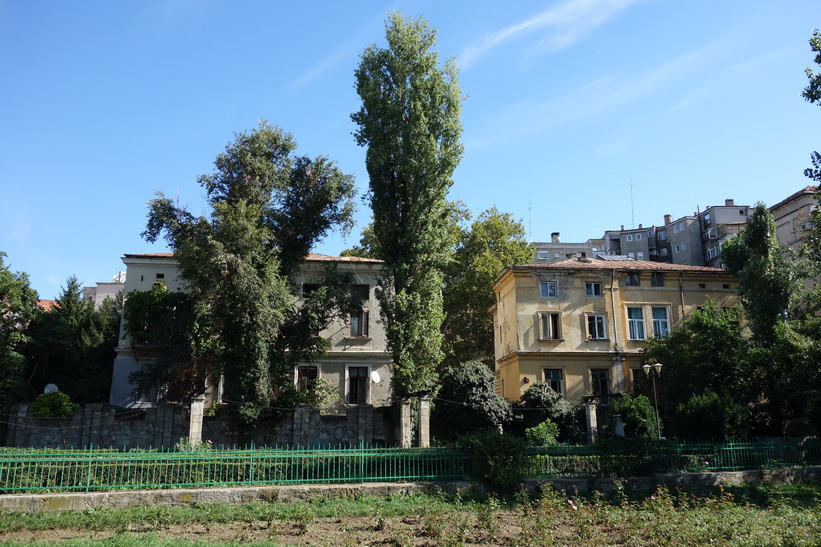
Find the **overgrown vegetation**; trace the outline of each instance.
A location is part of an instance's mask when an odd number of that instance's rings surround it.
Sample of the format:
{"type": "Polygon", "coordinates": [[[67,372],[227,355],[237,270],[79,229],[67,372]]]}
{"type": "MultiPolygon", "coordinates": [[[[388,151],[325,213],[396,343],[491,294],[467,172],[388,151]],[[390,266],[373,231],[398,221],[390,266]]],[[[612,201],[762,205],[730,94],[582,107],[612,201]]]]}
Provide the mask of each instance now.
{"type": "Polygon", "coordinates": [[[478,499],[449,494],[417,494],[409,496],[316,499],[298,504],[258,503],[236,506],[218,504],[176,507],[156,506],[128,509],[42,514],[1,513],[0,530],[6,544],[25,545],[32,541],[51,542],[71,540],[73,544],[174,545],[194,543],[252,545],[343,545],[366,544],[413,545],[498,545],[521,546],[563,545],[771,545],[816,545],[821,521],[821,501],[816,483],[776,487],[747,486],[671,491],[661,487],[651,493],[634,493],[623,483],[611,493],[594,492],[588,495],[545,488],[534,496],[478,499]]]}
{"type": "Polygon", "coordinates": [[[72,416],[77,407],[76,403],[73,403],[68,395],[58,391],[53,392],[44,393],[35,398],[31,405],[31,415],[37,418],[67,418],[72,416]]]}

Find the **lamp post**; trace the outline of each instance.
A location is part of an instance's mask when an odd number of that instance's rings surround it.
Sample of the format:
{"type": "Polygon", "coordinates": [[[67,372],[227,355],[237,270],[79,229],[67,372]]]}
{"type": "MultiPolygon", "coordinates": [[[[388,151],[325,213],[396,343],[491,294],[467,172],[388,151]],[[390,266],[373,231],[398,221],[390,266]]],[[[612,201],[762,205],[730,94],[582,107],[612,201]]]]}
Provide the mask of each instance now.
{"type": "Polygon", "coordinates": [[[663,366],[661,363],[656,363],[651,366],[650,364],[644,364],[642,367],[646,375],[652,378],[656,417],[657,433],[658,439],[661,439],[660,429],[659,412],[655,379],[656,375],[660,378],[661,371],[663,366]],[[655,371],[655,375],[651,374],[654,369],[655,371]]]}

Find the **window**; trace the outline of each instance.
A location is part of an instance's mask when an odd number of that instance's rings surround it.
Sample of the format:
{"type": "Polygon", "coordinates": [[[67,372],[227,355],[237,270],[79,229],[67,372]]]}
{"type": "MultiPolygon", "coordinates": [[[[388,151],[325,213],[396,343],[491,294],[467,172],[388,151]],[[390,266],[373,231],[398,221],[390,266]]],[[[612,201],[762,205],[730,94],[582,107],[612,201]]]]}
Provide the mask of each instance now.
{"type": "Polygon", "coordinates": [[[303,392],[314,387],[318,378],[318,366],[298,366],[297,371],[297,392],[303,392]]]}
{"type": "Polygon", "coordinates": [[[548,384],[551,389],[560,395],[564,395],[563,382],[563,373],[562,369],[543,369],[544,377],[544,382],[548,384]]]}
{"type": "Polygon", "coordinates": [[[679,224],[679,231],[684,231],[685,227],[685,225],[683,222],[679,224]]]}
{"type": "Polygon", "coordinates": [[[662,287],[664,286],[664,274],[661,272],[651,272],[651,286],[662,287]]]}
{"type": "Polygon", "coordinates": [[[554,256],[554,258],[561,258],[561,254],[559,253],[555,253],[554,256]]]}
{"type": "Polygon", "coordinates": [[[647,234],[648,239],[654,238],[653,237],[653,231],[648,231],[647,234]]]}
{"type": "Polygon", "coordinates": [[[302,287],[302,291],[303,297],[307,297],[308,296],[319,288],[319,284],[303,283],[302,287]]]}
{"type": "Polygon", "coordinates": [[[368,372],[368,367],[360,367],[348,367],[348,385],[347,404],[367,404],[368,372]]]}
{"type": "Polygon", "coordinates": [[[635,235],[636,241],[640,241],[642,238],[642,234],[640,233],[638,233],[635,235]]]}
{"type": "Polygon", "coordinates": [[[658,232],[657,238],[660,240],[666,240],[667,238],[667,233],[664,231],[660,231],[662,232],[658,232]]]}
{"type": "Polygon", "coordinates": [[[673,227],[673,232],[676,233],[678,232],[678,227],[677,225],[673,227]]]}
{"type": "Polygon", "coordinates": [[[686,242],[682,242],[681,245],[681,250],[686,250],[687,246],[686,247],[686,242]]]}
{"type": "Polygon", "coordinates": [[[350,328],[350,337],[369,337],[369,312],[363,310],[357,314],[351,315],[350,328]]]}
{"type": "Polygon", "coordinates": [[[591,369],[591,375],[592,391],[595,396],[607,396],[610,392],[610,381],[608,369],[591,369]]]}
{"type": "Polygon", "coordinates": [[[165,275],[164,273],[155,273],[156,279],[164,279],[165,275]]]}
{"type": "Polygon", "coordinates": [[[540,259],[549,259],[549,252],[547,251],[538,251],[537,254],[537,258],[540,259]]]}
{"type": "Polygon", "coordinates": [[[602,297],[602,284],[599,282],[585,282],[586,296],[589,297],[602,297]]]}
{"type": "Polygon", "coordinates": [[[633,241],[633,236],[632,234],[628,234],[626,237],[627,241],[633,241]]]}
{"type": "Polygon", "coordinates": [[[645,339],[645,334],[643,314],[643,309],[640,307],[628,307],[627,310],[628,317],[629,339],[634,340],[641,340],[645,339]]]}
{"type": "Polygon", "coordinates": [[[637,252],[637,259],[639,260],[643,260],[644,258],[644,253],[642,252],[637,252]]]}
{"type": "Polygon", "coordinates": [[[640,274],[635,272],[627,274],[625,282],[626,286],[640,286],[640,274]]]}
{"type": "Polygon", "coordinates": [[[628,252],[627,254],[628,258],[634,258],[634,253],[632,252],[628,252]]]}
{"type": "Polygon", "coordinates": [[[543,340],[561,340],[561,326],[560,315],[559,313],[539,312],[539,338],[543,340]]]}
{"type": "Polygon", "coordinates": [[[606,339],[606,327],[605,329],[606,321],[605,316],[601,315],[587,315],[587,329],[588,339],[597,340],[601,340],[606,339]]]}
{"type": "Polygon", "coordinates": [[[363,300],[369,300],[369,284],[353,284],[353,291],[357,296],[359,298],[363,300]]]}
{"type": "Polygon", "coordinates": [[[557,298],[558,289],[556,281],[548,281],[546,282],[540,282],[540,294],[541,298],[557,298]]]}
{"type": "Polygon", "coordinates": [[[631,368],[632,384],[632,389],[633,395],[637,395],[641,393],[643,384],[646,379],[646,375],[641,368],[631,368]]]}
{"type": "Polygon", "coordinates": [[[699,283],[699,289],[706,289],[706,284],[704,283],[699,283]]]}
{"type": "Polygon", "coordinates": [[[668,254],[668,249],[666,248],[662,248],[660,249],[659,250],[659,256],[666,257],[668,254]]]}
{"type": "Polygon", "coordinates": [[[666,307],[652,307],[653,331],[655,338],[665,338],[669,333],[669,326],[668,311],[666,307]]]}

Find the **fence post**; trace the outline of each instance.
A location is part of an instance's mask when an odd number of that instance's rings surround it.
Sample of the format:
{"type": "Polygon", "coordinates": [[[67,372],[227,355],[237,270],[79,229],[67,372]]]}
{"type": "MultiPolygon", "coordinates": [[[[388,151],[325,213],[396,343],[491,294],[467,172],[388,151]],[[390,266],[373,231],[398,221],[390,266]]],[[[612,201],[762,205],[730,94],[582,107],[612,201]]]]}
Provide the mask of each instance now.
{"type": "Polygon", "coordinates": [[[422,448],[430,448],[430,400],[428,395],[425,395],[420,398],[419,405],[419,432],[418,445],[422,448]]]}

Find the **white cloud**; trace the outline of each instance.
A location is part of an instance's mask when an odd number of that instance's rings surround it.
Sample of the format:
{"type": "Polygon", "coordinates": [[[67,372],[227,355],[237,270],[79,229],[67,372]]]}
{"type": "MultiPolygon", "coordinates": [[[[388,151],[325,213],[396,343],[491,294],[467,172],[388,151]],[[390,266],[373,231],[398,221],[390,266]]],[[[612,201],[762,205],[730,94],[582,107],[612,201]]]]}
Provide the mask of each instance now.
{"type": "Polygon", "coordinates": [[[567,0],[527,19],[487,35],[465,49],[460,56],[460,68],[465,69],[490,51],[506,43],[543,28],[550,27],[553,31],[534,45],[527,47],[529,54],[540,54],[567,48],[609,20],[620,11],[641,0],[567,0]]]}

